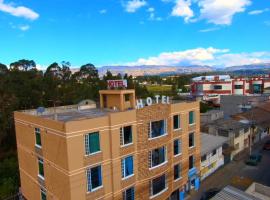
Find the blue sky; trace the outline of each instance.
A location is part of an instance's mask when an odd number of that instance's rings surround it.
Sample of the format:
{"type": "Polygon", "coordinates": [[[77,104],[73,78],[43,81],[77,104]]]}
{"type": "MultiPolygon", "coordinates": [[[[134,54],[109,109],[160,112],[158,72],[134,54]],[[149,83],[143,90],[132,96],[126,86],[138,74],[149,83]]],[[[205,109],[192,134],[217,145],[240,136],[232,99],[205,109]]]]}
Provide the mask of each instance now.
{"type": "Polygon", "coordinates": [[[78,66],[90,62],[98,66],[113,64],[126,64],[131,65],[144,64],[177,65],[205,64],[219,66],[226,66],[266,62],[270,62],[270,0],[125,0],[48,0],[44,1],[24,0],[0,0],[0,62],[7,64],[22,58],[34,59],[39,66],[43,68],[53,62],[70,61],[73,66],[78,66]]]}

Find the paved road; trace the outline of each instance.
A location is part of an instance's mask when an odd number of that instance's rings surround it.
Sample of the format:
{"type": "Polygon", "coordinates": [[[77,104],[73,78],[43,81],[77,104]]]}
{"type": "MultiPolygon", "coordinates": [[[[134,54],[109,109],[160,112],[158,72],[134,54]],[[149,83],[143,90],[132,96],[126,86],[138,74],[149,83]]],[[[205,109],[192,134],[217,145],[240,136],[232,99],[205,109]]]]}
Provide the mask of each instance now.
{"type": "MultiPolygon", "coordinates": [[[[203,192],[211,188],[222,188],[228,185],[232,184],[232,179],[236,177],[242,177],[265,185],[270,186],[270,151],[262,151],[262,156],[263,154],[262,160],[259,164],[258,166],[248,166],[244,163],[245,157],[243,155],[243,159],[238,161],[233,161],[230,163],[224,166],[217,171],[213,174],[204,180],[201,184],[200,190],[196,192],[194,191],[190,192],[189,200],[199,200],[203,192]]],[[[254,151],[258,151],[262,148],[261,144],[257,144],[257,146],[254,150],[254,151]]],[[[265,140],[269,139],[269,137],[262,141],[262,144],[263,144],[265,140]]],[[[245,152],[246,155],[249,152],[245,152]]],[[[240,187],[239,187],[239,189],[244,189],[240,187]]]]}

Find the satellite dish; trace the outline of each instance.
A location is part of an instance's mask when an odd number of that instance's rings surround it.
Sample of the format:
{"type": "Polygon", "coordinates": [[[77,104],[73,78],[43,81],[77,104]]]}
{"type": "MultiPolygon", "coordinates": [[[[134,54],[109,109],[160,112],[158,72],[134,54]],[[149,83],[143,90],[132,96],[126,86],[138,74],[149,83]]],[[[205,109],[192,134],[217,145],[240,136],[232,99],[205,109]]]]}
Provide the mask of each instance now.
{"type": "Polygon", "coordinates": [[[45,108],[43,107],[38,107],[36,111],[37,111],[37,114],[41,114],[45,112],[45,108]]]}

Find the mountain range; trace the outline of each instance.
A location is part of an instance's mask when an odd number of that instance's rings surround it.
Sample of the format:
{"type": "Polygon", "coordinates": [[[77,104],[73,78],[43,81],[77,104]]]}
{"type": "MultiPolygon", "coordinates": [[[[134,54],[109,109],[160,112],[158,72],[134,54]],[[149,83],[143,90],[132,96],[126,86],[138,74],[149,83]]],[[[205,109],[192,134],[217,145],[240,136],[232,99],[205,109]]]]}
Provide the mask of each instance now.
{"type": "Polygon", "coordinates": [[[164,75],[168,74],[172,75],[177,74],[183,74],[198,73],[205,72],[226,71],[230,72],[239,71],[244,71],[242,72],[257,70],[263,71],[267,71],[270,70],[270,63],[261,63],[257,64],[245,65],[236,66],[232,66],[224,68],[208,66],[206,65],[201,65],[181,66],[177,66],[155,65],[150,65],[128,66],[121,66],[123,65],[115,66],[103,66],[99,68],[98,69],[101,76],[105,74],[108,70],[112,72],[114,74],[119,74],[117,73],[123,74],[127,73],[127,74],[135,76],[152,75],[164,75]]]}

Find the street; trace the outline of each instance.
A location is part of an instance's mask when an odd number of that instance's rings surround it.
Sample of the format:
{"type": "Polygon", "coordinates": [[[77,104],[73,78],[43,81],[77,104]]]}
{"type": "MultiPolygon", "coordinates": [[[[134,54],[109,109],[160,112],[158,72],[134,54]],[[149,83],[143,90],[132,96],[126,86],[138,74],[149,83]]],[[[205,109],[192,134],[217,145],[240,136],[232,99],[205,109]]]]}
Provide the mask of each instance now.
{"type": "MultiPolygon", "coordinates": [[[[199,200],[203,192],[211,188],[219,188],[221,189],[228,185],[231,185],[240,189],[244,190],[254,181],[265,185],[270,187],[270,172],[269,168],[270,164],[270,151],[262,151],[262,161],[256,166],[249,166],[245,164],[245,160],[248,155],[248,151],[243,152],[240,160],[234,161],[224,166],[216,171],[215,173],[211,175],[202,182],[199,191],[192,191],[187,199],[194,200],[199,200]]],[[[255,151],[261,150],[264,143],[269,137],[264,139],[261,143],[255,145],[253,149],[255,151]]]]}

